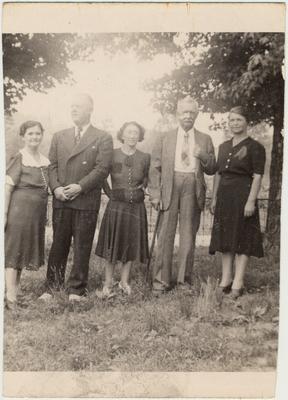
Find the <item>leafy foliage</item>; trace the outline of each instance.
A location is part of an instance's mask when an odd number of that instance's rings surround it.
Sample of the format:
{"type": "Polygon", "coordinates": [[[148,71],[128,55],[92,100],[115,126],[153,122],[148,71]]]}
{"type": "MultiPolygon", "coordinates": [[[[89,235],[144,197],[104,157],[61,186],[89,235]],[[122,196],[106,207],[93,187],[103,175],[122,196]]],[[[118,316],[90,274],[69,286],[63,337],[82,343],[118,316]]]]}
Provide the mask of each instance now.
{"type": "Polygon", "coordinates": [[[73,35],[69,34],[3,34],[3,67],[4,89],[4,103],[5,111],[10,114],[16,111],[17,103],[22,100],[26,94],[28,89],[43,92],[47,89],[55,86],[56,82],[64,82],[70,75],[69,69],[67,64],[71,60],[72,50],[73,35]]]}
{"type": "Polygon", "coordinates": [[[162,113],[173,110],[175,106],[175,99],[181,94],[192,94],[198,99],[203,110],[213,112],[227,112],[232,105],[242,104],[246,107],[250,120],[255,123],[265,121],[273,124],[277,113],[281,115],[284,105],[284,82],[281,71],[284,54],[284,34],[278,33],[214,33],[200,34],[188,33],[180,41],[177,58],[178,66],[172,73],[150,83],[148,87],[155,90],[155,105],[162,113]]]}
{"type": "Polygon", "coordinates": [[[135,51],[137,50],[140,58],[145,59],[150,59],[159,52],[171,51],[176,49],[172,39],[173,34],[169,33],[164,33],[153,35],[145,33],[131,34],[116,33],[100,34],[86,34],[82,35],[74,34],[3,34],[3,56],[4,102],[5,110],[9,115],[17,111],[17,103],[23,99],[29,89],[39,92],[44,92],[48,89],[54,87],[56,83],[62,83],[72,81],[71,73],[69,69],[69,63],[74,60],[80,60],[93,61],[91,56],[96,49],[100,47],[108,54],[113,55],[120,52],[135,51]]]}

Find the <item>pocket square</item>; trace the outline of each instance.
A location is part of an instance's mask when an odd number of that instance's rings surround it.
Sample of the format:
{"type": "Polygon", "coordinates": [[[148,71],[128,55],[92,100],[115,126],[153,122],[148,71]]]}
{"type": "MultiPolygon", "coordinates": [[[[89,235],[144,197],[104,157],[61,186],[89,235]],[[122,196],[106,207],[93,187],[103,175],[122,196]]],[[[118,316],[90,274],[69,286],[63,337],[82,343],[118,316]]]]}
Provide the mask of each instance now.
{"type": "Polygon", "coordinates": [[[83,161],[82,164],[87,164],[87,161],[83,161]]]}

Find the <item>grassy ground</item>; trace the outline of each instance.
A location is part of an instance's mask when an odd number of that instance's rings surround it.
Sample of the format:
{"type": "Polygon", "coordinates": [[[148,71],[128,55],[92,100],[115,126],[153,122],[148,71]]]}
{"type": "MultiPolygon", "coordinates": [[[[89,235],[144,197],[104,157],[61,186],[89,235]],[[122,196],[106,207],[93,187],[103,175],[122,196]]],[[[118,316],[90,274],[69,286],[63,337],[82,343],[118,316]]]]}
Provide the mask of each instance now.
{"type": "Polygon", "coordinates": [[[235,302],[226,297],[221,305],[217,304],[215,296],[216,278],[220,273],[220,264],[218,258],[207,256],[207,248],[198,248],[195,263],[195,275],[193,292],[187,293],[173,291],[158,298],[153,297],[144,281],[144,269],[139,266],[135,266],[132,276],[133,294],[128,298],[120,294],[113,299],[102,301],[95,296],[95,289],[101,286],[104,265],[92,255],[90,275],[90,295],[82,305],[70,305],[64,292],[60,293],[51,304],[43,304],[36,299],[41,294],[45,273],[44,269],[37,272],[25,271],[22,280],[21,308],[14,312],[5,311],[4,358],[4,368],[9,371],[70,370],[105,371],[229,371],[272,370],[276,367],[278,323],[279,269],[259,260],[252,261],[247,274],[247,294],[235,302]]]}

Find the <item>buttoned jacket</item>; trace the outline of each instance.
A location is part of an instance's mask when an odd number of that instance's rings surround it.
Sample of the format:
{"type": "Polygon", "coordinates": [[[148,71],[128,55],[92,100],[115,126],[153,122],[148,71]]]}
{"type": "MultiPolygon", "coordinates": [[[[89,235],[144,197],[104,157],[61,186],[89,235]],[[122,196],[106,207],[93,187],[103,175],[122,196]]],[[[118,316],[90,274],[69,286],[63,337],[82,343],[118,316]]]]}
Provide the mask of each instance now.
{"type": "Polygon", "coordinates": [[[90,125],[81,138],[79,143],[75,146],[75,128],[71,128],[55,133],[52,140],[49,155],[50,164],[49,169],[49,180],[52,193],[58,186],[65,186],[69,184],[76,183],[80,185],[82,189],[81,193],[74,200],[62,202],[53,197],[53,206],[56,208],[71,208],[83,210],[98,210],[100,205],[101,191],[104,179],[108,176],[111,165],[113,150],[113,143],[111,135],[90,125]]]}

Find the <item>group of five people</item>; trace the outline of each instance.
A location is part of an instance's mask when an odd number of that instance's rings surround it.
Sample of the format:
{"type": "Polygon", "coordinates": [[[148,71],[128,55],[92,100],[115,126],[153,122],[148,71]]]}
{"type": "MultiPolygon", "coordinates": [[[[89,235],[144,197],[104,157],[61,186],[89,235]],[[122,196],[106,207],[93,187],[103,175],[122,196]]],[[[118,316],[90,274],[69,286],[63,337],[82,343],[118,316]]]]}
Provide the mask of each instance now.
{"type": "Polygon", "coordinates": [[[148,192],[151,203],[159,214],[159,225],[156,256],[153,268],[153,293],[158,295],[172,288],[172,262],[176,230],[179,219],[179,239],[177,288],[189,289],[193,283],[192,275],[196,235],[199,228],[201,212],[205,206],[206,188],[204,174],[215,175],[210,211],[215,214],[209,251],[212,255],[217,251],[222,252],[222,279],[217,290],[220,295],[231,292],[234,299],[242,295],[245,269],[250,256],[262,257],[263,252],[257,200],[265,163],[265,148],[247,135],[247,118],[242,107],[235,107],[230,110],[228,122],[233,138],[220,145],[217,163],[211,137],[193,128],[199,111],[197,102],[188,95],[178,100],[176,113],[178,127],[170,131],[157,135],[151,156],[139,150],[136,145],[144,139],[144,128],[135,121],[125,123],[119,131],[117,137],[122,147],[114,149],[111,135],[94,127],[90,122],[93,109],[93,101],[89,95],[81,94],[72,101],[71,114],[74,126],[53,135],[48,159],[38,151],[43,137],[43,126],[35,120],[23,123],[19,131],[25,145],[8,163],[6,178],[5,228],[6,306],[13,309],[17,304],[17,292],[23,268],[37,269],[44,264],[44,245],[48,186],[53,194],[53,240],[49,255],[45,290],[40,298],[47,301],[53,298],[55,291],[65,288],[71,301],[81,301],[87,294],[89,262],[103,189],[109,199],[101,224],[95,253],[105,260],[105,277],[101,297],[113,296],[113,273],[116,262],[121,262],[121,278],[118,285],[123,293],[130,295],[129,274],[133,262],[147,263],[149,257],[148,242],[148,227],[144,196],[148,192]],[[72,240],[74,257],[70,274],[65,285],[65,270],[72,240]],[[110,174],[112,188],[106,181],[110,174]],[[236,272],[233,277],[233,264],[236,272]]]}

